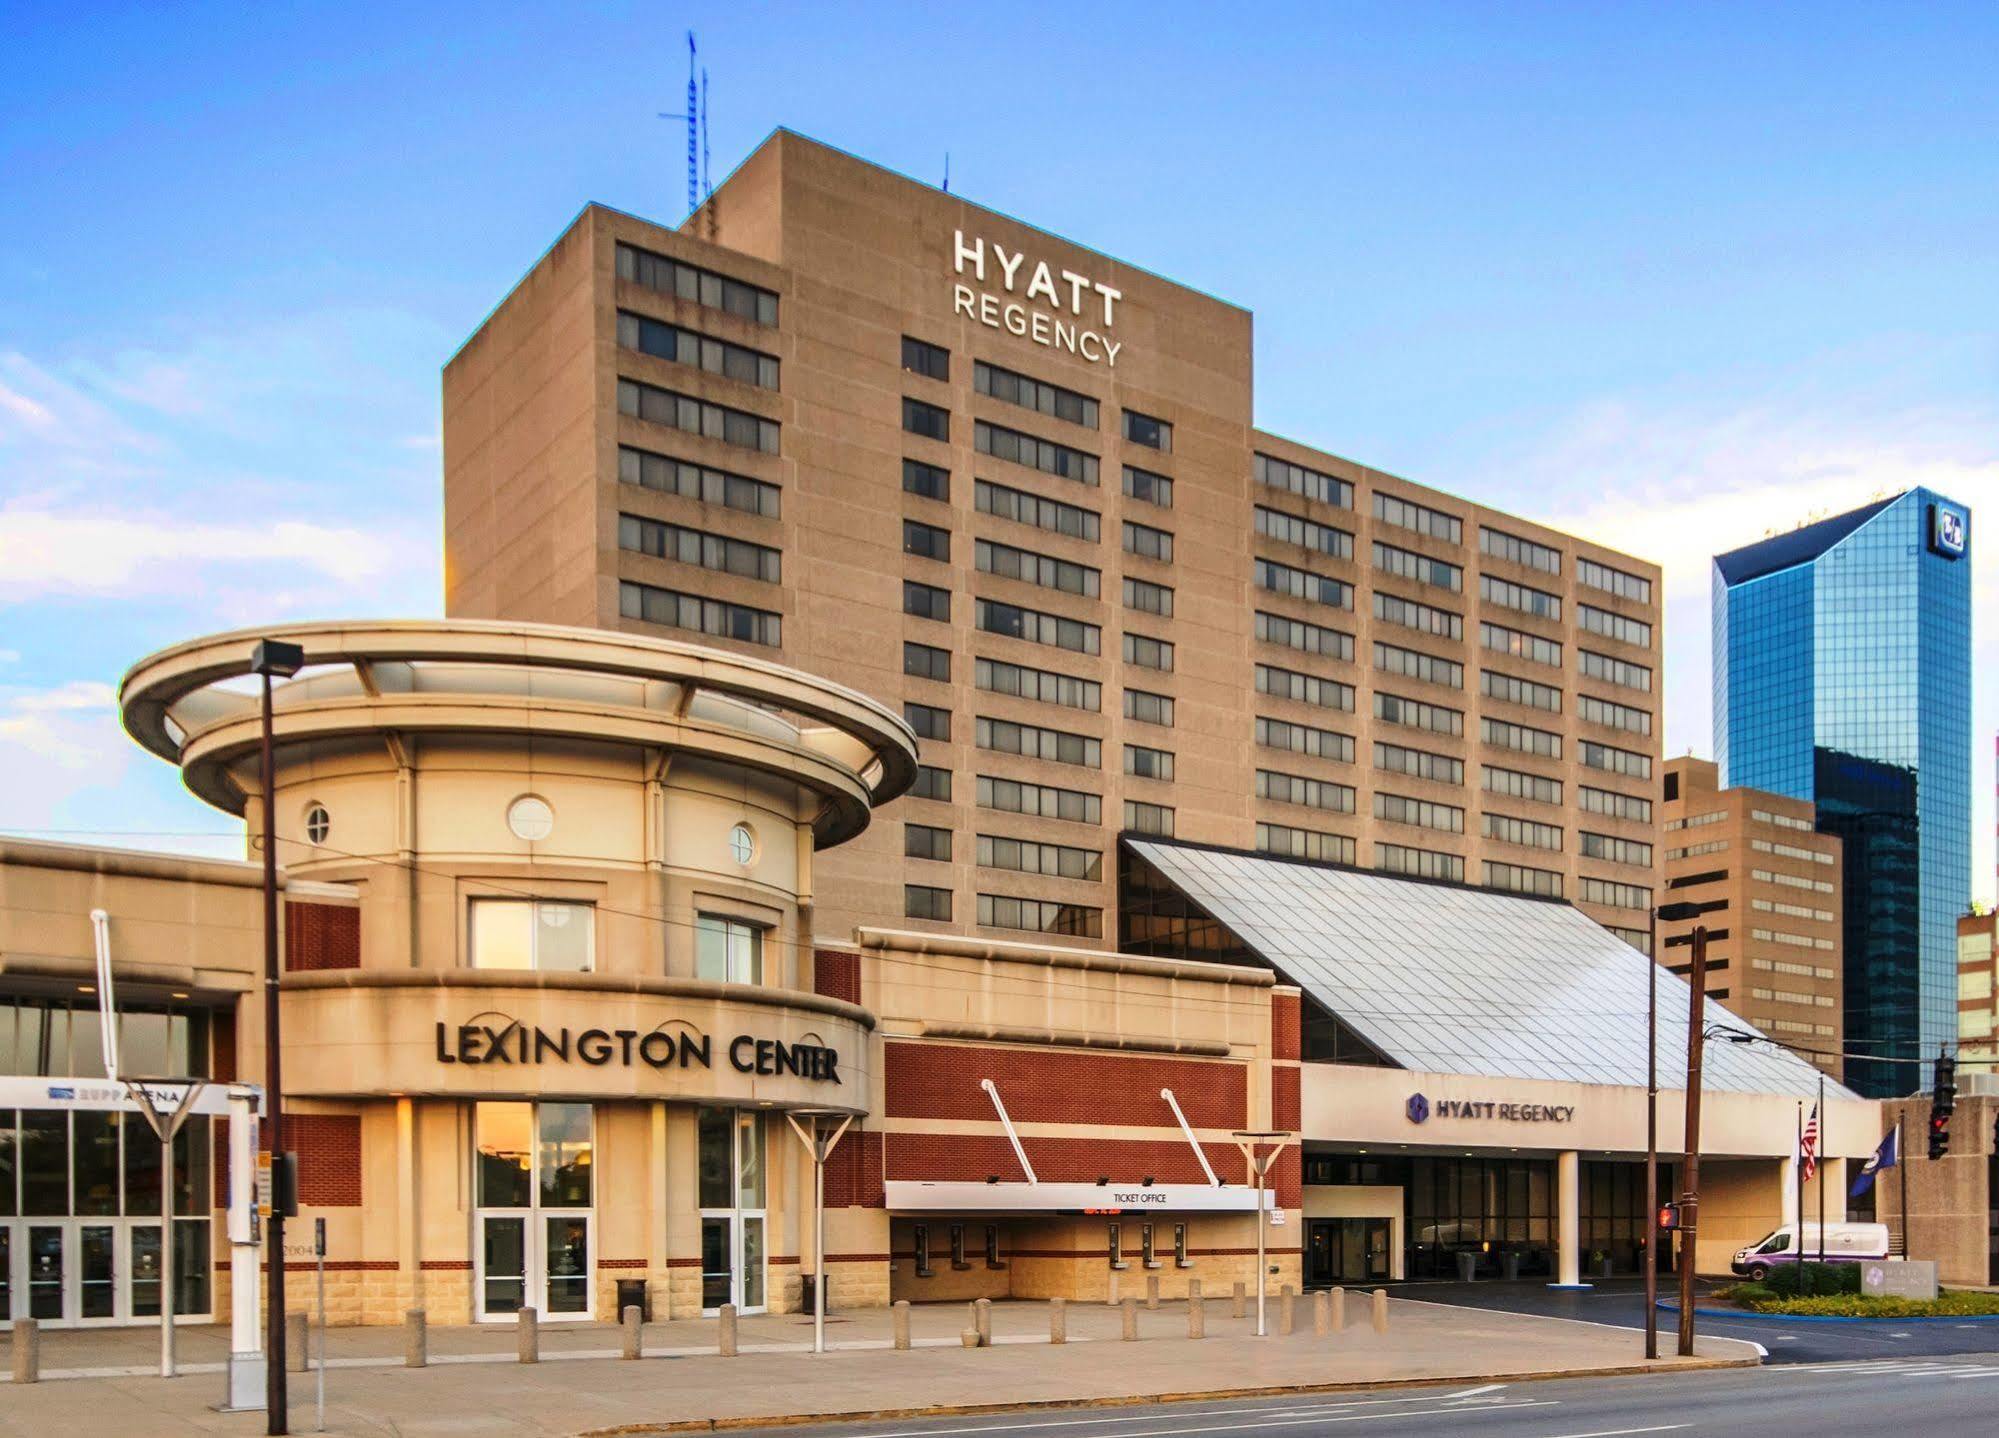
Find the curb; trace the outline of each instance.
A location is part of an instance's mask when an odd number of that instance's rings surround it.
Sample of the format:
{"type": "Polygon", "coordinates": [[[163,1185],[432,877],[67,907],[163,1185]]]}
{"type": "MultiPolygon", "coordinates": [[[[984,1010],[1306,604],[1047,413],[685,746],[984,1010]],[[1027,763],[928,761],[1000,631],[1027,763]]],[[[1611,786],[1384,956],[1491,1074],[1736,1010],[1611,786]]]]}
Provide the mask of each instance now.
{"type": "Polygon", "coordinates": [[[1341,1393],[1443,1386],[1488,1377],[1508,1383],[1607,1377],[1644,1376],[1762,1366],[1761,1358],[1698,1358],[1670,1360],[1669,1365],[1644,1364],[1489,1375],[1428,1376],[1382,1380],[1245,1386],[1136,1395],[937,1405],[805,1414],[694,1419],[618,1425],[581,1430],[576,1438],[639,1438],[643,1435],[727,1431],[819,1424],[919,1419],[1052,1410],[1083,1410],[1248,1398],[1341,1393]]]}
{"type": "MultiPolygon", "coordinates": [[[[1969,1315],[1936,1314],[1928,1315],[1841,1315],[1768,1313],[1745,1309],[1707,1308],[1696,1305],[1695,1316],[1791,1323],[1818,1323],[1841,1324],[1864,1323],[1954,1323],[1999,1323],[1999,1314],[1969,1315]]],[[[1658,1300],[1656,1306],[1660,1309],[1678,1313],[1678,1304],[1666,1300],[1658,1300]]]]}

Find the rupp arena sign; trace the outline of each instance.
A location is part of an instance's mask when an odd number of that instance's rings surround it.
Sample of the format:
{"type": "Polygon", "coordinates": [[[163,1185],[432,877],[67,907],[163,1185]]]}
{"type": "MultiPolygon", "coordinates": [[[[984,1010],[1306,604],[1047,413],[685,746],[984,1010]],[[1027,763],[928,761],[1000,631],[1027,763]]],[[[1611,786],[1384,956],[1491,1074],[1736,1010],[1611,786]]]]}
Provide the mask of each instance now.
{"type": "Polygon", "coordinates": [[[961,229],[954,231],[955,274],[968,273],[982,286],[995,279],[1004,291],[1003,295],[962,282],[954,284],[954,313],[1045,346],[1077,354],[1088,361],[1114,367],[1123,343],[1109,338],[1121,291],[1066,269],[1052,270],[1045,260],[1028,267],[1026,255],[976,237],[968,243],[961,229]],[[1090,328],[1100,308],[1102,330],[1090,328]]]}

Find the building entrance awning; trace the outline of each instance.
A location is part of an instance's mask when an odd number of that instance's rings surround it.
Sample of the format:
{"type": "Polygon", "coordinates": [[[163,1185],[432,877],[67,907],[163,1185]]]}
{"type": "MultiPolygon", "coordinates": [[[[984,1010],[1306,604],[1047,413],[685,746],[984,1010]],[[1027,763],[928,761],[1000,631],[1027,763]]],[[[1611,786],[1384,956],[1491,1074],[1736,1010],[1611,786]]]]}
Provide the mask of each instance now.
{"type": "MultiPolygon", "coordinates": [[[[1257,1190],[1249,1187],[1193,1184],[1104,1184],[1072,1182],[1039,1183],[887,1180],[884,1185],[887,1209],[902,1212],[1028,1212],[1050,1214],[1122,1214],[1256,1211],[1257,1190]]],[[[1274,1194],[1265,1189],[1265,1209],[1275,1209],[1274,1194]]]]}

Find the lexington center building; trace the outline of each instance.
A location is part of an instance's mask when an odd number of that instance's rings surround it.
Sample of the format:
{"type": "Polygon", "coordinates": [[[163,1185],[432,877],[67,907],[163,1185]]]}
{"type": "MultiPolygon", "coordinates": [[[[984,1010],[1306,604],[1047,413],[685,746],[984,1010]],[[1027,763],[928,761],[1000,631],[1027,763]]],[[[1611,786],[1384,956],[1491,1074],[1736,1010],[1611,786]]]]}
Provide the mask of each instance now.
{"type": "MultiPolygon", "coordinates": [[[[272,776],[281,873],[286,1146],[299,1154],[302,1219],[326,1219],[333,1321],[391,1323],[416,1306],[438,1323],[609,1318],[634,1301],[657,1317],[800,1308],[816,1268],[812,1168],[788,1121],[806,1111],[852,1117],[825,1173],[826,1268],[833,1307],[974,1297],[1080,1297],[1253,1283],[1260,1203],[1274,1285],[1377,1281],[1456,1269],[1572,1281],[1633,1266],[1643,1231],[1645,957],[1567,902],[1129,833],[1118,838],[1115,947],[909,929],[895,920],[828,930],[824,855],[883,824],[916,778],[919,742],[896,714],[851,689],[765,659],[655,636],[508,623],[397,621],[307,624],[200,639],[141,660],[121,686],[125,727],[205,801],[262,832],[259,699],[244,683],[259,638],[301,644],[306,667],[274,685],[272,776]],[[1280,1153],[1261,1190],[1236,1140],[1243,1131],[1273,1134],[1280,1153]]],[[[159,1185],[176,1186],[176,1308],[195,1322],[229,1310],[221,1207],[233,1176],[207,1119],[185,1128],[169,1175],[145,1122],[102,1081],[100,946],[109,963],[126,1075],[256,1081],[262,1074],[260,864],[0,840],[0,1060],[39,1091],[0,1115],[0,1313],[68,1326],[146,1322],[160,1311],[159,1185]]],[[[1709,1048],[1700,1267],[1717,1271],[1786,1213],[1795,1119],[1820,1075],[1769,1044],[1716,1042],[1709,1048]]],[[[1660,970],[1661,1145],[1678,1146],[1686,987],[1660,970]]],[[[1878,1139],[1876,1107],[1827,1084],[1828,1192],[1878,1139]]],[[[1756,1037],[1712,1003],[1708,1020],[1756,1037]]]]}

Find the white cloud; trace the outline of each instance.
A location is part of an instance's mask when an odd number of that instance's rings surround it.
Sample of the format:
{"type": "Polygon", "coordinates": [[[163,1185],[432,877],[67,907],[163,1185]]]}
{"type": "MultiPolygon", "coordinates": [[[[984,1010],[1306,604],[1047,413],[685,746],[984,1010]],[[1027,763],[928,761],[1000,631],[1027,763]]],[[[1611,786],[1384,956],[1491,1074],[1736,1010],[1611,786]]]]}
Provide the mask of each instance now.
{"type": "Polygon", "coordinates": [[[117,722],[113,687],[98,681],[73,680],[48,689],[17,692],[0,699],[0,772],[9,773],[8,808],[37,808],[36,797],[52,798],[80,782],[99,787],[124,769],[133,748],[117,722]],[[91,779],[60,778],[48,772],[51,765],[69,775],[89,774],[91,779]]]}

